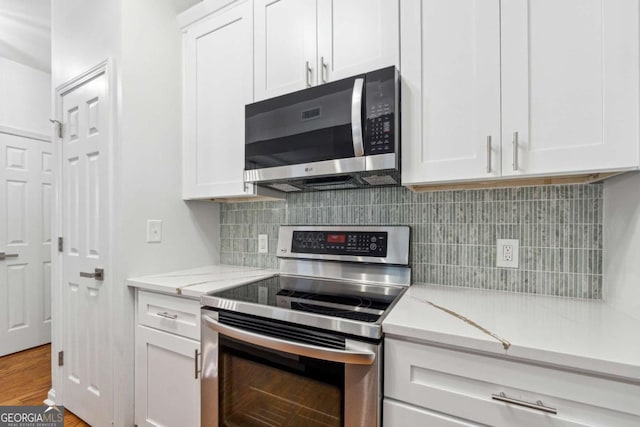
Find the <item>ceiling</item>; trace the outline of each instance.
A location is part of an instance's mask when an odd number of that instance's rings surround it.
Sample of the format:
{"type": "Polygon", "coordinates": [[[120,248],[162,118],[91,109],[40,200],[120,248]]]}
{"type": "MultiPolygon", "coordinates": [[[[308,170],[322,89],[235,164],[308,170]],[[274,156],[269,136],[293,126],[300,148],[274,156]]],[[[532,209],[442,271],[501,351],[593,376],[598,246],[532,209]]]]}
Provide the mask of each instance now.
{"type": "MultiPolygon", "coordinates": [[[[47,72],[51,72],[51,2],[56,0],[0,0],[0,56],[19,63],[47,72]]],[[[196,4],[201,0],[170,0],[177,14],[196,4]]]]}
{"type": "Polygon", "coordinates": [[[50,14],[51,0],[0,0],[0,56],[19,63],[47,72],[51,71],[51,35],[50,14]]]}
{"type": "Polygon", "coordinates": [[[176,14],[178,14],[193,6],[201,1],[202,0],[172,0],[176,14]]]}

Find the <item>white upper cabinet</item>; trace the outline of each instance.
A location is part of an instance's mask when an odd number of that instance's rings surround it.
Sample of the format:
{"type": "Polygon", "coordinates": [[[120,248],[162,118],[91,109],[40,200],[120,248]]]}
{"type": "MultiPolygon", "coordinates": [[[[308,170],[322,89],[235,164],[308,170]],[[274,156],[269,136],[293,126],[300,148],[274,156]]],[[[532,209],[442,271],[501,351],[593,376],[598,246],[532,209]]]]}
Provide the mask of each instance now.
{"type": "Polygon", "coordinates": [[[639,119],[639,4],[637,0],[504,0],[502,4],[502,55],[503,149],[503,175],[547,174],[633,168],[639,166],[639,119]],[[517,131],[517,155],[514,150],[517,131]]]}
{"type": "Polygon", "coordinates": [[[256,100],[265,99],[302,89],[315,84],[317,75],[316,58],[316,0],[254,0],[255,20],[255,90],[256,100]]]}
{"type": "Polygon", "coordinates": [[[392,65],[399,66],[399,0],[254,0],[255,18],[255,99],[261,100],[392,65]]]}
{"type": "Polygon", "coordinates": [[[500,0],[423,0],[425,1],[402,1],[401,23],[402,55],[402,180],[405,184],[500,177],[500,0]]]}
{"type": "Polygon", "coordinates": [[[639,8],[638,0],[408,0],[401,3],[401,25],[403,153],[402,182],[409,185],[534,176],[549,176],[634,169],[640,167],[639,8]]]}
{"type": "Polygon", "coordinates": [[[318,0],[317,6],[318,16],[317,20],[318,24],[318,83],[337,80],[388,66],[399,66],[399,0],[318,0]]]}
{"type": "Polygon", "coordinates": [[[245,196],[253,194],[253,185],[245,185],[243,176],[244,164],[244,105],[253,101],[253,13],[250,2],[243,2],[237,5],[199,21],[186,29],[184,39],[183,180],[183,198],[190,199],[245,196]]]}

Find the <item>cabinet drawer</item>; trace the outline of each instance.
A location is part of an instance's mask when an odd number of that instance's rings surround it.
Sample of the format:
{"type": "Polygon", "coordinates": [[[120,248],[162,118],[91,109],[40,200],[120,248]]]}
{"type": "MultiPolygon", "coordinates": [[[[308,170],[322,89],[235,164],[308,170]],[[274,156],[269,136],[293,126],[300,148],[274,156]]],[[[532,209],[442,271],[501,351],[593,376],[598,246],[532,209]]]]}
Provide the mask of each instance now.
{"type": "Polygon", "coordinates": [[[174,296],[170,296],[151,292],[138,291],[138,323],[147,326],[191,338],[200,341],[200,305],[199,301],[174,296]]]}
{"type": "Polygon", "coordinates": [[[462,418],[489,425],[596,425],[635,426],[640,425],[640,385],[599,377],[494,357],[391,339],[385,339],[385,396],[462,418]],[[546,413],[538,409],[525,408],[517,402],[507,403],[492,398],[503,393],[508,398],[534,403],[542,402],[544,406],[556,409],[557,414],[546,413]]]}
{"type": "Polygon", "coordinates": [[[474,423],[458,419],[403,403],[390,400],[391,399],[384,399],[383,406],[383,423],[384,427],[428,426],[431,427],[479,427],[479,425],[474,423]]]}

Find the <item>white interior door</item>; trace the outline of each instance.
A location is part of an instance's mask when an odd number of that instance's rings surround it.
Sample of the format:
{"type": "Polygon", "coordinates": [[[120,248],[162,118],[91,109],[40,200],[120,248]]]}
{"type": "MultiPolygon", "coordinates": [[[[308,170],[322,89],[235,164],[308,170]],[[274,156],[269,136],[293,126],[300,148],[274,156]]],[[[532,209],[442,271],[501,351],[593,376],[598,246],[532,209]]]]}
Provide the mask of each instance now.
{"type": "Polygon", "coordinates": [[[0,356],[47,343],[51,341],[51,217],[53,160],[50,142],[12,134],[0,132],[0,356]]]}
{"type": "Polygon", "coordinates": [[[111,424],[112,381],[111,334],[110,322],[111,298],[109,274],[109,216],[108,194],[109,172],[109,104],[106,98],[106,75],[103,71],[62,95],[61,111],[64,133],[61,156],[61,225],[64,247],[61,261],[62,291],[62,349],[64,353],[63,379],[64,405],[91,425],[102,426],[111,424]],[[88,277],[81,277],[81,274],[94,274],[98,268],[104,269],[104,280],[88,277]]]}

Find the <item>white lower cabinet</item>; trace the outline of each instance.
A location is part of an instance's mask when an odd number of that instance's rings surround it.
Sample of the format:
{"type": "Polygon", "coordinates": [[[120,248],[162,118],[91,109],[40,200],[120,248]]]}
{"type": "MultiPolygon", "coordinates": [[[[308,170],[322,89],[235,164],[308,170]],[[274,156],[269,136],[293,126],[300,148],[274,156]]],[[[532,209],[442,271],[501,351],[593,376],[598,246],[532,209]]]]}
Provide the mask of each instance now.
{"type": "Polygon", "coordinates": [[[182,318],[193,319],[194,313],[199,320],[199,301],[139,291],[138,296],[138,324],[136,328],[135,385],[135,421],[137,426],[192,427],[200,426],[200,384],[198,367],[200,348],[200,341],[174,333],[182,318]],[[149,317],[154,315],[158,318],[153,327],[147,327],[149,317]]]}
{"type": "Polygon", "coordinates": [[[418,426],[441,427],[474,427],[480,425],[458,419],[422,408],[385,398],[383,404],[383,426],[418,426]]]}
{"type": "Polygon", "coordinates": [[[473,353],[395,339],[386,338],[385,347],[384,427],[413,425],[456,426],[490,425],[495,426],[613,426],[620,427],[640,425],[640,384],[602,376],[590,375],[548,366],[536,365],[478,353],[473,353]]]}

